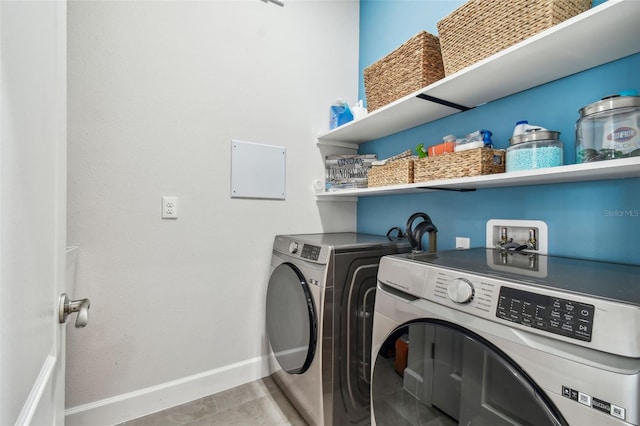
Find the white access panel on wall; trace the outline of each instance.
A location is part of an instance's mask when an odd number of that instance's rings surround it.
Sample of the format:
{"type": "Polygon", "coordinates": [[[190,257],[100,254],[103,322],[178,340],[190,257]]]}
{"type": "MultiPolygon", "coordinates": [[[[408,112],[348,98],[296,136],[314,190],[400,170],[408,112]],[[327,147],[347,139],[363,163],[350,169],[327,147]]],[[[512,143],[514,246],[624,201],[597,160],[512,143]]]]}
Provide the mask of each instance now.
{"type": "Polygon", "coordinates": [[[231,145],[231,198],[252,198],[285,199],[286,175],[286,151],[284,147],[232,140],[231,145]]]}

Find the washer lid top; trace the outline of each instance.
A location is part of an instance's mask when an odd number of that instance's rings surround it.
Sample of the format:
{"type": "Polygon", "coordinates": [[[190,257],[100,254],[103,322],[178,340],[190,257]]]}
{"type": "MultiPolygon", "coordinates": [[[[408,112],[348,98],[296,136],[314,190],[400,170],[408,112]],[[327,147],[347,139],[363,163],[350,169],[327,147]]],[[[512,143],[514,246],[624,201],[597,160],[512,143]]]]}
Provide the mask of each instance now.
{"type": "Polygon", "coordinates": [[[506,252],[493,249],[477,248],[468,250],[454,250],[435,253],[427,253],[396,255],[410,260],[468,273],[493,277],[520,283],[549,288],[570,293],[590,296],[640,306],[640,266],[541,255],[533,253],[517,252],[506,252]],[[531,273],[531,268],[538,268],[536,275],[531,273]]]}

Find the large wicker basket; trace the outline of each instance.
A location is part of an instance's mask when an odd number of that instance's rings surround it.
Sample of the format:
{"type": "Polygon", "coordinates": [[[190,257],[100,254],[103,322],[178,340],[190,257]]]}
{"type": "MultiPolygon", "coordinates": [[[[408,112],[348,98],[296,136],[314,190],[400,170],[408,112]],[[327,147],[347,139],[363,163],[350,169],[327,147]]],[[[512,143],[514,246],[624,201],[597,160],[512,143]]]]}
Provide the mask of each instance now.
{"type": "Polygon", "coordinates": [[[470,0],[437,23],[445,71],[445,75],[450,75],[485,58],[589,9],[593,0],[470,0]]]}
{"type": "Polygon", "coordinates": [[[414,161],[414,182],[422,182],[445,179],[501,173],[505,171],[505,151],[486,148],[478,148],[468,150],[445,154],[433,157],[425,157],[414,161]]]}
{"type": "Polygon", "coordinates": [[[410,39],[388,55],[368,67],[364,71],[364,80],[368,111],[371,112],[409,94],[427,86],[432,83],[443,78],[444,74],[440,44],[438,37],[423,31],[410,39]]]}
{"type": "Polygon", "coordinates": [[[413,158],[405,158],[388,162],[384,165],[378,166],[374,166],[369,170],[368,177],[368,187],[378,187],[391,185],[412,183],[414,179],[414,162],[413,158]]]}

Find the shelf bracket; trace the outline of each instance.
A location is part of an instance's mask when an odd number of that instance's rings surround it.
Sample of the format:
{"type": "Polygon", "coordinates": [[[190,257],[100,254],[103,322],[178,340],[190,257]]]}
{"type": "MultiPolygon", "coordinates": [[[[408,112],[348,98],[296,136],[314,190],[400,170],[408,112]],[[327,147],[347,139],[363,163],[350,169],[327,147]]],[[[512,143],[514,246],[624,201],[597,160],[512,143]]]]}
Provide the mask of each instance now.
{"type": "Polygon", "coordinates": [[[448,101],[428,95],[422,93],[415,96],[418,97],[418,98],[446,106],[463,111],[467,111],[473,108],[474,107],[468,107],[461,105],[448,101]]]}
{"type": "Polygon", "coordinates": [[[444,191],[467,192],[472,192],[476,191],[476,188],[449,188],[439,187],[419,186],[421,187],[417,187],[417,189],[423,189],[437,191],[435,190],[444,191]]]}

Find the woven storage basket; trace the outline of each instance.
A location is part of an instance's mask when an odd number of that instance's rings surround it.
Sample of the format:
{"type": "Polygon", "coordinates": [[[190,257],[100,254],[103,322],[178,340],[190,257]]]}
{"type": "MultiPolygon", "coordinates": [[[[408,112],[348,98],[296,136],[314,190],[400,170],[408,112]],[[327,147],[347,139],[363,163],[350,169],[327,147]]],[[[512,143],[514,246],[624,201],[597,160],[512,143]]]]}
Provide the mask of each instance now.
{"type": "Polygon", "coordinates": [[[443,78],[444,74],[440,44],[438,37],[423,31],[410,39],[388,55],[368,67],[364,71],[364,80],[368,111],[371,112],[400,98],[427,86],[432,83],[443,78]]]}
{"type": "Polygon", "coordinates": [[[445,75],[450,75],[485,58],[589,9],[593,0],[470,0],[437,23],[441,44],[445,75]]]}
{"type": "Polygon", "coordinates": [[[433,157],[425,157],[414,161],[414,182],[421,182],[435,180],[501,173],[505,171],[505,151],[486,148],[478,148],[468,150],[445,154],[433,157]]]}
{"type": "Polygon", "coordinates": [[[412,183],[414,179],[414,162],[413,158],[405,158],[399,160],[391,161],[384,165],[380,166],[374,166],[369,170],[368,177],[368,187],[378,187],[391,185],[412,183]]]}

